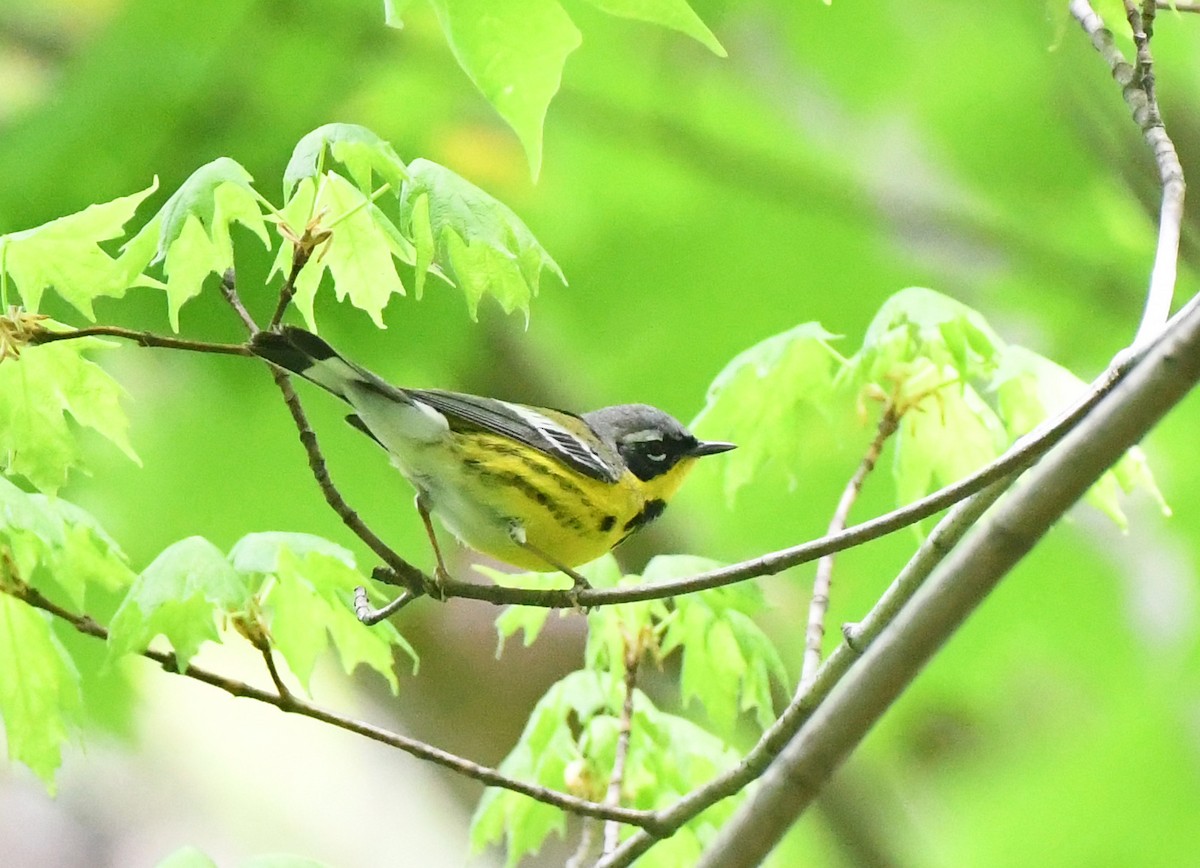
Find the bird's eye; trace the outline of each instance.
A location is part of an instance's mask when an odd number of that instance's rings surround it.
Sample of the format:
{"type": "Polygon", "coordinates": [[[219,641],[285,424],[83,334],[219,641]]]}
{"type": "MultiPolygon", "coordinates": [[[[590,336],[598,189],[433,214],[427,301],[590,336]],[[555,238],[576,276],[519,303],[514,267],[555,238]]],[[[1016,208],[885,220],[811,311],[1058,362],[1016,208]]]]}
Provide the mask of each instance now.
{"type": "Polygon", "coordinates": [[[647,458],[651,460],[656,462],[660,462],[665,461],[666,457],[666,453],[658,453],[656,454],[647,454],[647,458]]]}

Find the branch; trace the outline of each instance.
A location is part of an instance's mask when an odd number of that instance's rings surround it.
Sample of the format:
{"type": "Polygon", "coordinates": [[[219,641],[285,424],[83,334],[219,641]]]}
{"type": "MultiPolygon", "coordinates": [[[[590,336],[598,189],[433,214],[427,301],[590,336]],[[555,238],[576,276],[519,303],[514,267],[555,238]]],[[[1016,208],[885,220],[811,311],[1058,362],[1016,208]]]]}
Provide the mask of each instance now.
{"type": "Polygon", "coordinates": [[[1143,27],[1143,16],[1131,0],[1124,1],[1137,48],[1137,68],[1130,64],[1114,41],[1113,36],[1087,0],[1071,0],[1070,10],[1090,38],[1093,45],[1109,65],[1115,80],[1122,86],[1122,95],[1153,154],[1162,186],[1158,241],[1143,316],[1135,338],[1135,346],[1144,343],[1162,330],[1169,314],[1176,282],[1178,253],[1185,189],[1184,175],[1173,143],[1165,129],[1155,94],[1149,38],[1143,27]]]}
{"type": "MultiPolygon", "coordinates": [[[[614,763],[604,803],[614,807],[619,807],[621,803],[621,793],[629,750],[632,727],[633,703],[641,651],[640,642],[627,640],[624,655],[624,697],[619,724],[618,740],[615,749],[614,763]]],[[[606,822],[604,828],[603,853],[606,855],[616,850],[620,842],[620,822],[613,820],[606,822]]]]}
{"type": "MultiPolygon", "coordinates": [[[[642,827],[654,827],[653,812],[604,805],[507,777],[496,770],[476,763],[425,743],[321,707],[298,698],[284,687],[268,651],[264,656],[279,694],[274,694],[237,680],[194,666],[179,671],[176,655],[146,648],[140,655],[160,664],[165,671],[208,684],[236,697],[247,698],[277,707],[282,711],[310,718],[374,740],[449,769],[486,785],[510,790],[577,815],[605,820],[614,820],[642,827]]],[[[89,616],[75,614],[52,602],[35,589],[23,583],[5,590],[15,597],[68,623],[81,633],[104,641],[108,641],[108,631],[89,616]]]]}
{"type": "Polygon", "coordinates": [[[100,336],[121,338],[132,341],[144,347],[150,347],[174,349],[208,353],[250,356],[250,351],[244,344],[224,344],[189,340],[160,335],[145,331],[132,330],[115,326],[98,325],[67,331],[40,331],[29,339],[30,344],[46,344],[66,340],[88,337],[100,336]]]}
{"type": "MultiPolygon", "coordinates": [[[[801,690],[807,687],[815,677],[821,663],[821,647],[824,636],[824,622],[828,607],[834,558],[830,553],[821,558],[817,567],[809,610],[805,641],[805,648],[800,685],[801,690]]],[[[845,528],[850,510],[860,494],[865,478],[874,468],[887,439],[896,432],[900,416],[893,402],[889,401],[886,405],[877,427],[876,435],[841,496],[829,525],[827,535],[836,534],[845,528]]]]}
{"type": "Polygon", "coordinates": [[[315,433],[312,429],[288,375],[280,369],[271,365],[271,374],[281,393],[299,433],[299,438],[306,452],[310,469],[328,504],[352,532],[380,557],[401,583],[414,594],[424,593],[424,588],[434,585],[433,579],[405,560],[378,537],[348,504],[330,478],[325,460],[320,450],[315,433]]]}

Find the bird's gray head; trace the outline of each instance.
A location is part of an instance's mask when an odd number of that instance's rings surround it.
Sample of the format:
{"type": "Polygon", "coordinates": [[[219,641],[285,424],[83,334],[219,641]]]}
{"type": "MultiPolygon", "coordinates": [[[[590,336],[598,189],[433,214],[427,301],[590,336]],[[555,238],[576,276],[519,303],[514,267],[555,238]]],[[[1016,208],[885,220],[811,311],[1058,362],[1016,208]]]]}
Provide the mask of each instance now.
{"type": "Polygon", "coordinates": [[[672,416],[652,406],[643,404],[627,404],[603,408],[584,415],[584,419],[602,440],[615,447],[628,468],[642,481],[648,481],[668,471],[684,458],[715,454],[735,448],[735,444],[713,441],[700,441],[672,416]]]}

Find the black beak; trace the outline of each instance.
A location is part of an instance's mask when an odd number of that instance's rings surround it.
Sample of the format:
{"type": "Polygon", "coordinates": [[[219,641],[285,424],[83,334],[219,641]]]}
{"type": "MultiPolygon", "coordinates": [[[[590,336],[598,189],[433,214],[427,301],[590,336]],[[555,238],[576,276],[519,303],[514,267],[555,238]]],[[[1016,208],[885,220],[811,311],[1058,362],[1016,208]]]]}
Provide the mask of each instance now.
{"type": "Polygon", "coordinates": [[[727,442],[715,441],[698,441],[695,446],[689,450],[688,455],[694,457],[700,457],[722,453],[736,448],[736,444],[727,442]]]}

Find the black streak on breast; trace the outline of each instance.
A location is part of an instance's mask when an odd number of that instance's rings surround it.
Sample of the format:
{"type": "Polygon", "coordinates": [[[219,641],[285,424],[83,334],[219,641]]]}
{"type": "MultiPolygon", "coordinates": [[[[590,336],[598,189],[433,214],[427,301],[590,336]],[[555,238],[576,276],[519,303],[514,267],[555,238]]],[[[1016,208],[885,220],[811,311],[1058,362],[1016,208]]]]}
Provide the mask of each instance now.
{"type": "Polygon", "coordinates": [[[659,499],[654,499],[646,502],[641,511],[625,524],[624,529],[627,535],[635,531],[641,527],[659,517],[664,512],[666,505],[666,501],[659,499]]]}

